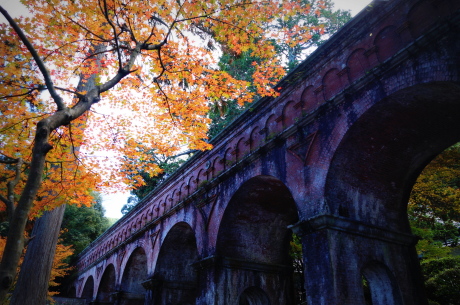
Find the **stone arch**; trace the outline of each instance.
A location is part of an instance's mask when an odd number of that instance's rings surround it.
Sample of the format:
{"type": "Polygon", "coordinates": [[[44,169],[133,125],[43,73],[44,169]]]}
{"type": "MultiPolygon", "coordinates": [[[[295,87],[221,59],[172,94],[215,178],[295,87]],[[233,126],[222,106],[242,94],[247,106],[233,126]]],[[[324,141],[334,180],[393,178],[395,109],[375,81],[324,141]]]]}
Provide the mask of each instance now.
{"type": "Polygon", "coordinates": [[[238,301],[238,305],[269,305],[271,304],[269,299],[266,293],[261,289],[257,287],[250,287],[246,289],[245,289],[241,295],[240,296],[238,301]]]}
{"type": "Polygon", "coordinates": [[[460,84],[446,82],[434,82],[413,86],[399,91],[378,102],[359,118],[349,129],[341,141],[332,160],[327,178],[325,193],[332,214],[364,221],[375,225],[402,232],[410,232],[406,212],[407,201],[412,187],[417,177],[426,164],[439,153],[460,140],[460,84]]]}
{"type": "Polygon", "coordinates": [[[228,147],[225,152],[225,156],[224,159],[225,161],[224,166],[225,170],[226,170],[232,166],[234,164],[235,160],[235,155],[233,154],[234,150],[232,147],[228,147]]]}
{"type": "Polygon", "coordinates": [[[179,189],[178,195],[179,197],[179,201],[180,201],[187,197],[187,193],[186,184],[184,181],[182,184],[181,182],[181,185],[179,189]]]}
{"type": "Polygon", "coordinates": [[[198,172],[196,180],[197,189],[201,187],[203,181],[207,180],[206,171],[204,168],[201,168],[198,172]]]}
{"type": "Polygon", "coordinates": [[[178,200],[177,192],[177,188],[174,188],[170,193],[170,195],[169,200],[171,204],[171,208],[176,205],[179,201],[178,200]]]}
{"type": "Polygon", "coordinates": [[[167,211],[171,209],[173,205],[172,196],[171,198],[170,194],[167,194],[165,198],[165,211],[167,211]]]}
{"type": "Polygon", "coordinates": [[[94,294],[95,283],[94,282],[93,276],[90,275],[86,280],[85,284],[82,291],[81,296],[82,299],[86,299],[86,302],[89,302],[93,300],[94,294]]]}
{"type": "Polygon", "coordinates": [[[284,108],[283,109],[283,127],[285,128],[289,127],[295,123],[297,118],[298,119],[301,115],[301,107],[300,103],[296,103],[296,102],[292,100],[288,102],[287,102],[284,108]]]}
{"type": "Polygon", "coordinates": [[[226,304],[236,304],[239,297],[238,291],[245,287],[254,286],[269,292],[271,300],[276,300],[278,304],[292,304],[293,300],[291,295],[292,285],[290,270],[289,244],[292,234],[287,227],[297,222],[298,214],[296,205],[288,188],[276,177],[261,175],[252,178],[243,183],[232,197],[225,210],[218,232],[216,247],[216,255],[233,268],[224,268],[221,272],[220,277],[221,285],[232,287],[231,291],[226,291],[227,295],[223,296],[226,304]],[[248,273],[248,269],[257,271],[248,273]]]}
{"type": "Polygon", "coordinates": [[[379,262],[371,262],[364,267],[361,272],[362,275],[367,282],[370,291],[371,305],[403,305],[401,293],[397,284],[394,276],[388,268],[383,264],[379,262]]]}
{"type": "Polygon", "coordinates": [[[109,264],[105,269],[100,281],[96,299],[99,302],[108,302],[112,301],[113,295],[116,291],[116,273],[115,268],[113,264],[109,264]]]}
{"type": "Polygon", "coordinates": [[[152,281],[153,285],[153,302],[156,304],[195,304],[197,296],[197,274],[192,264],[196,262],[198,258],[197,244],[195,234],[191,226],[183,221],[174,225],[167,234],[161,246],[152,281]]]}
{"type": "Polygon", "coordinates": [[[147,278],[147,257],[145,251],[142,247],[137,247],[131,254],[125,266],[120,286],[121,296],[120,304],[127,305],[143,305],[145,297],[145,290],[142,284],[147,278]]]}
{"type": "Polygon", "coordinates": [[[315,94],[314,89],[312,85],[309,85],[302,93],[301,98],[302,106],[302,110],[306,113],[308,113],[315,109],[318,105],[317,96],[317,94],[315,94]]]}
{"type": "Polygon", "coordinates": [[[215,156],[212,166],[212,177],[214,178],[218,176],[224,169],[224,164],[223,159],[217,156],[216,158],[215,156]]]}
{"type": "Polygon", "coordinates": [[[253,150],[260,146],[262,143],[264,138],[262,134],[263,134],[259,126],[257,126],[252,129],[250,136],[250,149],[253,150]]]}
{"type": "Polygon", "coordinates": [[[146,211],[142,214],[141,219],[142,223],[142,227],[144,227],[148,222],[148,212],[146,211]]]}
{"type": "Polygon", "coordinates": [[[238,141],[235,147],[235,152],[236,150],[235,157],[237,161],[241,159],[247,153],[246,144],[246,139],[243,137],[241,137],[238,141]]]}
{"type": "Polygon", "coordinates": [[[276,135],[280,130],[279,124],[277,119],[278,119],[277,115],[275,114],[271,114],[266,121],[265,127],[266,129],[266,138],[269,139],[270,139],[276,135]]]}
{"type": "Polygon", "coordinates": [[[160,210],[161,206],[159,202],[157,202],[154,206],[155,214],[155,218],[159,217],[161,216],[161,212],[160,210]]]}
{"type": "Polygon", "coordinates": [[[187,191],[187,196],[193,194],[194,190],[195,192],[196,184],[196,177],[192,175],[188,180],[186,187],[187,191]]]}
{"type": "Polygon", "coordinates": [[[324,74],[322,85],[323,85],[323,96],[325,101],[327,101],[333,97],[338,93],[339,93],[342,88],[342,83],[340,78],[338,74],[339,74],[339,70],[335,68],[333,68],[326,72],[325,76],[324,74]]]}
{"type": "Polygon", "coordinates": [[[374,44],[377,48],[377,56],[379,61],[382,62],[394,55],[398,51],[401,49],[402,43],[401,35],[397,32],[397,28],[394,26],[387,26],[380,31],[376,36],[375,41],[374,39],[374,44]]]}
{"type": "Polygon", "coordinates": [[[347,60],[347,65],[348,69],[347,71],[350,84],[351,83],[356,80],[365,75],[365,73],[370,66],[369,63],[368,58],[365,54],[365,50],[363,48],[359,48],[359,49],[354,50],[350,55],[347,60]]]}
{"type": "MultiPolygon", "coordinates": [[[[328,170],[324,192],[324,198],[332,215],[325,217],[317,216],[317,221],[328,221],[338,227],[347,228],[341,232],[329,230],[337,242],[337,247],[329,252],[331,256],[354,258],[346,263],[358,267],[359,261],[380,260],[391,270],[398,270],[397,283],[403,293],[404,301],[410,304],[425,304],[426,300],[423,292],[419,263],[414,246],[416,241],[411,234],[407,213],[407,204],[412,187],[423,168],[437,155],[447,148],[460,141],[460,84],[449,82],[433,82],[412,86],[398,91],[377,102],[352,122],[335,151],[328,170]],[[359,239],[355,234],[362,234],[359,239]]],[[[334,266],[337,273],[344,272],[355,273],[349,267],[346,271],[338,264],[334,266]]],[[[320,264],[315,261],[315,267],[306,267],[306,273],[310,272],[320,264]]],[[[356,290],[348,295],[363,293],[356,290]]],[[[356,280],[361,277],[357,273],[356,280]]],[[[356,287],[357,283],[348,287],[356,287]]],[[[329,263],[325,260],[321,264],[329,263]]],[[[316,288],[312,287],[310,293],[316,288]]]]}

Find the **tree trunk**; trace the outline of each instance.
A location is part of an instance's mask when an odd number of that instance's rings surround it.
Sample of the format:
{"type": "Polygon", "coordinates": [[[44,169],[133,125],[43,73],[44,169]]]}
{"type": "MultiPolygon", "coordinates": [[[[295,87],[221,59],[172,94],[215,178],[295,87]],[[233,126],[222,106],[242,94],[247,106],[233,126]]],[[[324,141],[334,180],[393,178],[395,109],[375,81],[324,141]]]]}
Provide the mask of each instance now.
{"type": "Polygon", "coordinates": [[[26,305],[24,304],[42,305],[46,304],[50,275],[61,225],[65,209],[65,204],[47,212],[35,222],[31,237],[33,237],[28,244],[26,253],[11,301],[9,305],[26,305]]]}

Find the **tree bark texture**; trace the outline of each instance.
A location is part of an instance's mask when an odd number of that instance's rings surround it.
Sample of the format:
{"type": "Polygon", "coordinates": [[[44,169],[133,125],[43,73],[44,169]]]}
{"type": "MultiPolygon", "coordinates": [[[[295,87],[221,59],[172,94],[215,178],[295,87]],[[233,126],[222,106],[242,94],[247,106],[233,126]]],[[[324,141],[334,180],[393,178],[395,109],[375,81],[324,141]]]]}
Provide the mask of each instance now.
{"type": "Polygon", "coordinates": [[[9,305],[23,305],[27,304],[34,305],[45,305],[46,303],[51,270],[55,253],[56,246],[65,209],[65,204],[51,211],[45,212],[43,216],[36,220],[32,233],[32,238],[28,245],[26,253],[11,301],[9,305]]]}

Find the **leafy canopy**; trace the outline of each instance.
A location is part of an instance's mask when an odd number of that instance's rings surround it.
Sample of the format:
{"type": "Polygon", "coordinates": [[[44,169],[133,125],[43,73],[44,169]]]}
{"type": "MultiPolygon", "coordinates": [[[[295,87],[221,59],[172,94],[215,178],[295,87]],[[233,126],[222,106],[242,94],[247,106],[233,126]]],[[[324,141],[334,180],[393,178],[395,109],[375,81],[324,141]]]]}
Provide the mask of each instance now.
{"type": "Polygon", "coordinates": [[[418,178],[412,190],[408,207],[408,213],[413,235],[414,234],[421,238],[416,247],[421,260],[421,264],[427,294],[430,304],[459,304],[460,264],[459,250],[460,228],[460,144],[457,143],[443,152],[427,165],[418,178]]]}
{"type": "Polygon", "coordinates": [[[69,1],[53,0],[23,0],[24,4],[33,12],[33,17],[15,19],[43,63],[32,60],[30,50],[18,38],[18,34],[5,24],[0,24],[0,39],[4,42],[0,46],[0,134],[2,142],[0,149],[0,190],[3,202],[14,202],[20,195],[25,184],[37,122],[55,113],[70,109],[67,121],[52,128],[48,142],[52,148],[47,154],[42,183],[30,218],[63,202],[90,205],[91,199],[90,190],[119,187],[124,183],[139,185],[144,183],[139,169],[151,176],[161,171],[155,162],[142,162],[151,158],[146,149],[137,149],[141,145],[166,156],[176,153],[186,145],[191,149],[209,149],[206,132],[210,120],[206,115],[210,106],[236,99],[240,103],[251,101],[254,94],[262,96],[277,94],[270,88],[284,73],[276,58],[274,45],[269,42],[265,30],[274,20],[308,12],[310,8],[304,7],[295,1],[248,1],[230,0],[208,1],[182,0],[178,1],[82,0],[69,1]],[[248,52],[260,59],[254,69],[255,92],[246,90],[249,84],[246,80],[238,80],[218,67],[218,49],[223,48],[237,54],[248,52]],[[93,104],[84,111],[79,108],[85,101],[93,104]],[[89,85],[83,90],[77,85],[79,80],[89,85]],[[97,96],[89,95],[94,88],[97,96]],[[13,181],[12,189],[6,184],[13,181]]]}

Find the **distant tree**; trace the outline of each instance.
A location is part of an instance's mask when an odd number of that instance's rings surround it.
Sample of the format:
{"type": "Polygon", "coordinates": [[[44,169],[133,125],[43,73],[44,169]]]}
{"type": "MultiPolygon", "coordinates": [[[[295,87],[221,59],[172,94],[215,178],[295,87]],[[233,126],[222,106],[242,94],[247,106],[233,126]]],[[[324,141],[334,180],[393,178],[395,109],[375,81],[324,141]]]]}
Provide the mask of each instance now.
{"type": "MultiPolygon", "coordinates": [[[[334,3],[330,0],[300,0],[301,5],[306,8],[304,12],[279,18],[266,26],[265,30],[275,46],[279,60],[284,63],[284,70],[289,71],[296,67],[306,56],[323,43],[351,19],[350,11],[334,9],[334,3]]],[[[220,58],[219,65],[220,69],[227,72],[234,78],[246,81],[250,84],[247,90],[253,92],[255,100],[261,97],[256,94],[258,88],[254,84],[254,76],[261,59],[249,51],[238,53],[230,52],[223,49],[224,54],[220,58]]],[[[209,114],[211,122],[207,135],[212,138],[227,126],[248,107],[250,103],[239,103],[235,100],[225,100],[214,103],[211,108],[209,114]]]]}
{"type": "Polygon", "coordinates": [[[408,208],[408,213],[413,233],[422,237],[422,240],[418,243],[417,247],[419,254],[425,258],[438,258],[449,254],[452,248],[458,246],[460,233],[459,231],[460,225],[460,144],[456,144],[443,152],[428,164],[418,178],[411,193],[408,208]]]}
{"type": "MultiPolygon", "coordinates": [[[[127,203],[122,207],[121,212],[124,215],[134,208],[134,206],[174,172],[195,152],[193,150],[182,152],[172,156],[166,156],[159,154],[157,154],[155,150],[148,150],[145,154],[150,156],[143,162],[152,163],[162,169],[159,174],[153,175],[147,172],[142,172],[137,173],[142,177],[142,182],[135,185],[130,191],[132,195],[127,199],[127,203]]],[[[127,173],[127,177],[132,177],[133,174],[127,173]]]]}
{"type": "Polygon", "coordinates": [[[306,13],[293,15],[286,18],[278,18],[277,22],[271,23],[268,27],[269,31],[275,33],[273,39],[277,49],[278,56],[282,56],[286,62],[286,66],[288,71],[294,68],[310,53],[317,47],[323,43],[351,19],[350,11],[344,10],[335,10],[333,0],[302,0],[302,6],[311,8],[306,13]],[[305,35],[297,35],[300,30],[305,35]]]}
{"type": "Polygon", "coordinates": [[[441,305],[460,305],[460,257],[455,257],[451,256],[438,259],[433,259],[422,261],[421,265],[424,276],[427,296],[432,305],[438,304],[441,305]]]}
{"type": "Polygon", "coordinates": [[[121,209],[122,216],[126,214],[136,206],[139,201],[139,198],[136,196],[131,195],[131,196],[128,197],[126,205],[125,203],[121,209]]]}
{"type": "Polygon", "coordinates": [[[109,223],[107,219],[104,215],[104,208],[102,205],[102,199],[100,194],[93,192],[93,200],[90,206],[85,206],[67,205],[64,214],[63,221],[61,227],[63,231],[60,237],[63,245],[68,246],[72,246],[74,250],[74,255],[69,259],[72,260],[109,227],[109,223]]]}
{"type": "MultiPolygon", "coordinates": [[[[202,150],[212,148],[206,140],[209,106],[217,100],[228,99],[252,100],[246,89],[247,83],[233,78],[227,73],[216,69],[217,55],[205,47],[211,41],[236,53],[251,50],[264,61],[257,68],[258,95],[276,96],[272,86],[283,72],[274,56],[274,47],[264,35],[263,26],[280,16],[287,16],[305,10],[297,1],[198,1],[190,0],[176,1],[76,0],[70,1],[48,0],[21,0],[34,15],[30,18],[13,19],[0,5],[0,11],[10,24],[0,24],[0,111],[2,118],[0,125],[2,144],[0,148],[0,200],[9,225],[7,240],[0,265],[0,303],[5,299],[16,275],[18,263],[25,246],[24,231],[29,220],[65,203],[86,202],[90,201],[89,189],[114,188],[122,182],[136,183],[143,178],[134,174],[132,180],[127,181],[120,168],[134,173],[139,170],[151,173],[158,172],[158,167],[143,167],[142,162],[105,164],[87,156],[78,149],[85,145],[89,154],[93,151],[112,151],[117,156],[129,155],[140,160],[144,158],[136,148],[139,143],[161,151],[165,155],[172,155],[182,146],[202,150]],[[85,82],[92,78],[95,85],[87,90],[78,90],[75,80],[81,76],[85,82]],[[102,116],[104,106],[121,111],[102,116]]],[[[18,284],[11,304],[45,304],[46,291],[18,284]]],[[[58,235],[55,231],[49,233],[55,240],[48,239],[47,253],[29,257],[36,262],[29,265],[39,268],[46,265],[39,263],[43,258],[49,262],[52,258],[58,235]]],[[[62,214],[57,213],[52,223],[60,222],[62,214]]],[[[34,274],[50,274],[48,269],[34,274]]]]}
{"type": "Polygon", "coordinates": [[[460,143],[459,143],[447,149],[439,155],[426,166],[413,188],[409,203],[409,214],[420,223],[433,226],[438,223],[460,222],[460,143]]]}
{"type": "Polygon", "coordinates": [[[426,166],[418,178],[412,190],[408,207],[408,214],[413,234],[421,238],[416,247],[421,260],[421,265],[428,297],[431,305],[460,305],[460,257],[454,255],[458,248],[460,232],[460,144],[458,143],[440,154],[426,166]]]}
{"type": "Polygon", "coordinates": [[[304,287],[305,280],[304,279],[304,269],[302,245],[300,237],[296,234],[292,234],[292,240],[290,241],[290,245],[289,254],[292,261],[294,284],[295,300],[295,304],[306,304],[306,291],[304,287]]]}
{"type": "MultiPolygon", "coordinates": [[[[219,67],[234,77],[248,82],[249,84],[253,84],[253,76],[255,72],[255,66],[261,59],[250,54],[253,52],[247,51],[237,55],[229,53],[224,53],[220,59],[219,63],[219,67]]],[[[248,107],[249,103],[240,104],[235,100],[227,100],[216,103],[214,103],[211,108],[208,115],[211,120],[208,131],[208,137],[212,139],[248,107]]],[[[256,92],[256,88],[252,85],[249,85],[247,90],[254,92],[256,92]]],[[[258,99],[258,95],[254,95],[254,99],[258,99]]]]}

